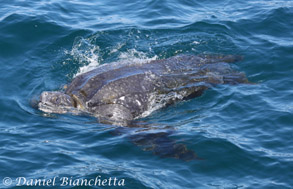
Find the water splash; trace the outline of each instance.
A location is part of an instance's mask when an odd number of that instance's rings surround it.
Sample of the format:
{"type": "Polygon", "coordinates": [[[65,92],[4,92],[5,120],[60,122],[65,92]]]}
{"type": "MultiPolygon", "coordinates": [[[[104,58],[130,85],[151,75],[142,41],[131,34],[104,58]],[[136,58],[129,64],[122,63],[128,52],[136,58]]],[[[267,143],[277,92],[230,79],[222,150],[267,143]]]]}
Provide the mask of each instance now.
{"type": "Polygon", "coordinates": [[[89,71],[99,66],[101,61],[100,51],[100,47],[92,43],[92,40],[88,39],[85,39],[80,37],[76,39],[73,46],[71,51],[67,51],[64,53],[68,54],[73,57],[74,61],[76,61],[82,65],[74,76],[74,77],[81,74],[89,71]]]}
{"type": "MultiPolygon", "coordinates": [[[[93,42],[97,39],[90,38],[86,39],[80,37],[76,39],[71,51],[65,51],[65,55],[66,54],[70,55],[73,59],[75,61],[80,65],[79,69],[74,76],[75,77],[79,75],[87,72],[97,68],[103,63],[104,63],[103,54],[105,50],[100,48],[97,44],[93,42]]],[[[108,47],[109,55],[114,55],[112,54],[119,52],[115,62],[118,64],[141,64],[146,63],[150,61],[158,59],[158,55],[150,56],[149,57],[148,53],[136,50],[135,48],[127,49],[123,51],[120,49],[124,46],[121,42],[116,44],[111,47],[108,47]]],[[[148,50],[151,51],[151,48],[148,50]]]]}
{"type": "Polygon", "coordinates": [[[129,64],[143,64],[150,61],[159,59],[157,55],[150,57],[144,52],[138,51],[135,49],[130,49],[125,52],[121,52],[119,56],[119,62],[129,62],[129,64]]]}

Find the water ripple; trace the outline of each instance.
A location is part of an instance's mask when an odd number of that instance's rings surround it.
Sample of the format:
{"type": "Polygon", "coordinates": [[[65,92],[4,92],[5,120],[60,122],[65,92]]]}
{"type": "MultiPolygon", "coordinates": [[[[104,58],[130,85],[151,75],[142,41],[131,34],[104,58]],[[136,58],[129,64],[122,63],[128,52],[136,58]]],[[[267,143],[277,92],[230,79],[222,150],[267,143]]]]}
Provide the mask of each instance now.
{"type": "MultiPolygon", "coordinates": [[[[49,178],[56,176],[67,176],[75,178],[94,178],[99,175],[105,178],[110,177],[124,178],[127,188],[292,188],[292,118],[292,75],[292,49],[293,1],[287,0],[259,1],[261,0],[231,1],[159,0],[134,1],[122,0],[82,1],[78,0],[68,1],[58,0],[38,1],[2,0],[0,10],[0,111],[0,165],[1,179],[6,177],[49,178]],[[236,64],[234,68],[245,72],[252,84],[233,86],[228,85],[215,87],[206,91],[201,97],[178,103],[158,111],[138,122],[147,128],[127,128],[121,132],[118,127],[96,123],[95,118],[89,116],[61,115],[53,115],[43,114],[31,106],[31,98],[37,101],[40,93],[45,90],[59,90],[75,76],[104,64],[115,62],[124,63],[128,61],[135,63],[142,63],[150,60],[167,58],[179,54],[238,54],[244,56],[244,60],[236,64]],[[171,158],[162,158],[134,140],[144,134],[164,133],[174,143],[183,145],[197,154],[198,160],[186,162],[171,158]]],[[[6,187],[0,182],[0,188],[6,187]]],[[[150,137],[146,141],[155,140],[150,137]]]]}

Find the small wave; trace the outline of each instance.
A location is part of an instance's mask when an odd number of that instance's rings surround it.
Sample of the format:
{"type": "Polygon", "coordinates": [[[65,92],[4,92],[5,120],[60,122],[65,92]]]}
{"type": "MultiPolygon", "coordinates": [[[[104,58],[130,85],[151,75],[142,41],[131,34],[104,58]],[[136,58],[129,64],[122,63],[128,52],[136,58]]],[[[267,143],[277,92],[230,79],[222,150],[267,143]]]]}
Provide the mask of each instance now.
{"type": "Polygon", "coordinates": [[[152,57],[149,57],[148,58],[147,53],[135,50],[137,49],[130,49],[126,52],[121,52],[119,56],[119,62],[125,62],[125,61],[134,63],[135,64],[142,64],[153,60],[157,60],[158,58],[158,56],[156,55],[152,57]]]}
{"type": "MultiPolygon", "coordinates": [[[[75,77],[79,75],[90,71],[100,66],[104,61],[103,57],[103,53],[100,47],[92,42],[92,39],[87,39],[79,37],[80,38],[77,38],[71,50],[69,51],[65,50],[65,54],[72,56],[72,58],[80,64],[79,70],[77,72],[74,76],[75,77]]],[[[118,52],[118,56],[116,62],[119,64],[141,64],[154,60],[158,59],[158,56],[156,55],[150,57],[146,52],[144,52],[134,49],[136,48],[129,49],[125,51],[120,51],[121,47],[122,49],[123,44],[119,43],[118,44],[114,46],[109,50],[109,54],[113,54],[118,52]]]]}
{"type": "Polygon", "coordinates": [[[99,54],[100,50],[99,46],[97,46],[91,43],[92,42],[88,40],[83,38],[77,38],[75,42],[71,51],[67,51],[64,53],[71,55],[75,61],[77,61],[83,65],[84,66],[81,66],[75,76],[76,76],[89,71],[95,68],[100,65],[100,61],[101,62],[99,54]]]}

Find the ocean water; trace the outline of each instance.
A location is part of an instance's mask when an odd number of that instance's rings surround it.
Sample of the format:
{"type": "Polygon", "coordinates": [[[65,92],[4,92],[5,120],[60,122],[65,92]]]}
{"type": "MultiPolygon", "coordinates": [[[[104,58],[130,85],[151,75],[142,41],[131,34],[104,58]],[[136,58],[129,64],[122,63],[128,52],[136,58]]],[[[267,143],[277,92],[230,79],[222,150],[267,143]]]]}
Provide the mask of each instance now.
{"type": "Polygon", "coordinates": [[[51,186],[47,184],[36,183],[34,179],[55,180],[55,188],[85,187],[80,180],[85,179],[100,179],[98,183],[87,187],[100,188],[268,188],[293,188],[293,18],[293,0],[233,0],[205,0],[201,1],[189,0],[150,0],[140,1],[122,0],[118,1],[110,0],[90,1],[78,0],[67,1],[63,0],[0,0],[0,7],[0,127],[0,188],[25,188],[29,185],[37,184],[37,188],[51,186]],[[235,54],[244,56],[244,60],[235,64],[238,70],[243,71],[254,85],[220,85],[206,91],[201,97],[181,102],[154,112],[147,117],[140,120],[147,128],[124,128],[122,133],[119,127],[98,123],[95,118],[88,116],[45,114],[31,106],[31,100],[37,98],[42,91],[59,90],[77,75],[95,68],[102,64],[120,61],[146,62],[150,60],[167,58],[179,54],[235,54]],[[167,138],[177,144],[182,144],[197,154],[198,158],[190,161],[166,157],[147,149],[147,144],[137,142],[138,136],[147,141],[159,140],[155,145],[160,145],[160,140],[149,134],[167,133],[167,138]],[[116,187],[108,182],[110,178],[117,179],[116,187]],[[60,185],[66,177],[69,184],[60,185]],[[108,179],[104,187],[101,183],[103,179],[108,179]]]}

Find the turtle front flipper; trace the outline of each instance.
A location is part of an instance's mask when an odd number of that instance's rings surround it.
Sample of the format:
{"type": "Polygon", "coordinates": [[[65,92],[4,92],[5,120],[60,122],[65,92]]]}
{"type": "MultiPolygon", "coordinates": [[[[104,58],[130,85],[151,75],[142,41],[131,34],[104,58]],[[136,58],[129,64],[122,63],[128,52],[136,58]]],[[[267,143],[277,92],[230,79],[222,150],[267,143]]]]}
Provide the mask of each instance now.
{"type": "Polygon", "coordinates": [[[126,134],[126,136],[131,142],[140,147],[145,151],[150,151],[154,154],[163,158],[172,158],[179,159],[185,161],[189,161],[197,159],[199,159],[193,150],[188,149],[185,144],[182,144],[178,143],[173,139],[170,136],[173,132],[169,130],[159,131],[154,130],[151,128],[137,129],[139,128],[120,128],[113,132],[114,135],[126,134]],[[135,132],[134,132],[130,129],[135,129],[135,132]],[[127,134],[127,133],[131,133],[132,134],[127,134]]]}
{"type": "Polygon", "coordinates": [[[227,84],[234,85],[243,83],[248,84],[254,84],[250,82],[249,82],[246,76],[243,72],[234,72],[236,73],[232,73],[224,75],[223,76],[223,80],[225,84],[227,84]]]}
{"type": "Polygon", "coordinates": [[[198,157],[194,151],[187,148],[185,144],[178,143],[170,136],[175,132],[168,126],[162,127],[162,125],[156,125],[148,124],[141,122],[133,121],[130,127],[118,127],[111,131],[111,134],[115,136],[120,136],[124,135],[129,141],[139,147],[143,150],[152,152],[155,155],[159,156],[163,158],[172,158],[179,159],[184,161],[199,160],[203,160],[198,157]]]}

